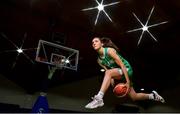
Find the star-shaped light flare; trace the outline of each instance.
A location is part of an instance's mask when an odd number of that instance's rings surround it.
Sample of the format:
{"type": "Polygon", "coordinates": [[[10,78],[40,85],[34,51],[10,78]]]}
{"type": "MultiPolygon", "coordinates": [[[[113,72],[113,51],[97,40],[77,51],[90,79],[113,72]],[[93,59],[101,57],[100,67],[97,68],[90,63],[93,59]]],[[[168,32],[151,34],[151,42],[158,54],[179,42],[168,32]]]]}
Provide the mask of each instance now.
{"type": "Polygon", "coordinates": [[[99,6],[93,7],[82,9],[82,11],[93,10],[94,9],[98,9],[98,12],[96,17],[95,24],[96,25],[101,11],[103,11],[110,21],[112,22],[112,20],[105,10],[104,8],[108,6],[114,5],[120,3],[118,0],[118,2],[114,2],[107,4],[104,5],[103,2],[103,0],[101,2],[101,3],[96,0],[95,0],[98,5],[99,6]]]}
{"type": "Polygon", "coordinates": [[[16,62],[20,54],[22,54],[30,61],[32,61],[30,62],[34,64],[33,60],[32,59],[31,60],[29,56],[24,53],[24,51],[28,50],[32,50],[33,49],[33,50],[37,48],[33,48],[22,49],[24,42],[27,36],[26,32],[24,35],[24,38],[20,47],[19,47],[13,42],[9,39],[7,37],[5,34],[1,33],[1,35],[11,43],[16,49],[14,50],[8,50],[1,52],[0,53],[9,52],[16,52],[14,51],[18,52],[15,60],[12,66],[13,69],[16,64],[16,62]]]}
{"type": "Polygon", "coordinates": [[[151,27],[153,27],[163,24],[167,23],[169,21],[161,22],[156,24],[150,25],[148,27],[148,23],[154,10],[154,5],[153,8],[152,8],[147,20],[145,24],[145,26],[136,15],[137,14],[133,13],[134,17],[137,19],[140,24],[141,24],[142,28],[139,28],[127,31],[128,32],[133,32],[137,31],[142,30],[141,36],[140,37],[138,41],[138,45],[139,45],[143,36],[144,32],[148,32],[151,37],[157,42],[157,39],[152,35],[148,29],[151,27]]]}

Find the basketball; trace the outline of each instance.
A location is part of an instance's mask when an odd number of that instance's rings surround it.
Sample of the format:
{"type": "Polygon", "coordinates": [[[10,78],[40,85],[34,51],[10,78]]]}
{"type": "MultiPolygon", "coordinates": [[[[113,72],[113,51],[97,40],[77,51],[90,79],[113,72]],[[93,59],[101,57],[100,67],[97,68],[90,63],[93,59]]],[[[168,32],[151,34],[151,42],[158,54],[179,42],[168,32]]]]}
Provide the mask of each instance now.
{"type": "Polygon", "coordinates": [[[124,97],[126,95],[127,89],[127,88],[124,83],[120,83],[116,85],[113,90],[114,94],[118,97],[124,97]]]}

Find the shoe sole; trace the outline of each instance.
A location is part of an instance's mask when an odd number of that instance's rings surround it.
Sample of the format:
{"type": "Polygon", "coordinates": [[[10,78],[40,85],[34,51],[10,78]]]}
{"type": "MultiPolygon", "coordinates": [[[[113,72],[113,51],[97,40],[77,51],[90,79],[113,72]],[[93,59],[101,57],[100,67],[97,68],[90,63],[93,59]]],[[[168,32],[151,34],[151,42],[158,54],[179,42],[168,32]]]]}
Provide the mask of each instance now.
{"type": "Polygon", "coordinates": [[[101,107],[105,104],[104,103],[95,107],[86,107],[84,108],[90,109],[94,109],[100,107],[101,107]]]}
{"type": "Polygon", "coordinates": [[[160,102],[165,103],[165,102],[164,98],[159,95],[156,91],[152,91],[153,93],[159,97],[160,97],[160,102]]]}

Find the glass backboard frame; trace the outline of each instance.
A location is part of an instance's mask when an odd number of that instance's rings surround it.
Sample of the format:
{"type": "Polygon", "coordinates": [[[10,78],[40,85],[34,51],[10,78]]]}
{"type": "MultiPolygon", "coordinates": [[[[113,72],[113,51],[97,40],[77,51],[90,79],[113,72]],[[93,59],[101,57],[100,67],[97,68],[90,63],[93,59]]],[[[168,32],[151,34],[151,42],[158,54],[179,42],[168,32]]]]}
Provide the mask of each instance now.
{"type": "Polygon", "coordinates": [[[56,67],[60,69],[63,67],[63,68],[72,69],[70,70],[75,70],[77,71],[78,66],[79,52],[78,50],[67,47],[54,43],[43,40],[39,40],[38,47],[36,52],[36,56],[35,60],[38,62],[39,62],[49,65],[56,67]],[[57,64],[53,62],[53,56],[56,56],[54,55],[64,58],[65,60],[69,60],[72,61],[70,60],[74,61],[72,63],[74,64],[69,63],[63,64],[58,64],[57,66],[57,64]]]}

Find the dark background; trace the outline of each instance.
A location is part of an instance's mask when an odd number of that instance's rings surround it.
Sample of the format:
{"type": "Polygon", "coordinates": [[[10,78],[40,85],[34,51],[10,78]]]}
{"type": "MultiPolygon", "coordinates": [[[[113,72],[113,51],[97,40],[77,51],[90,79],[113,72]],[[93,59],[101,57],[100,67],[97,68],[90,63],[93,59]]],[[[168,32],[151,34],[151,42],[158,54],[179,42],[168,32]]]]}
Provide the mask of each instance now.
{"type": "MultiPolygon", "coordinates": [[[[179,69],[180,59],[180,53],[179,49],[180,45],[180,28],[179,30],[180,22],[180,2],[177,0],[126,0],[116,5],[104,8],[112,19],[114,23],[111,23],[105,15],[101,13],[96,27],[94,24],[95,18],[98,10],[84,11],[86,12],[81,11],[82,9],[96,6],[96,2],[93,0],[1,0],[0,3],[0,73],[20,86],[26,91],[31,94],[42,89],[43,83],[46,83],[48,72],[47,65],[38,63],[35,61],[36,49],[32,49],[24,51],[27,56],[22,54],[18,55],[17,51],[11,51],[16,49],[12,42],[19,47],[23,44],[23,49],[32,48],[37,48],[38,42],[41,39],[52,42],[56,42],[64,46],[79,50],[79,62],[77,71],[73,71],[66,69],[56,71],[56,72],[51,81],[49,86],[50,88],[55,86],[89,78],[96,76],[101,75],[100,68],[96,62],[96,54],[91,46],[91,41],[94,36],[101,36],[110,37],[115,44],[120,48],[122,56],[128,60],[131,64],[133,66],[134,74],[133,80],[135,84],[135,87],[139,88],[164,90],[168,88],[177,87],[180,80],[180,73],[179,69]],[[154,11],[149,22],[149,25],[165,21],[169,23],[150,28],[149,31],[154,35],[158,42],[154,41],[149,34],[145,33],[141,41],[140,45],[136,46],[141,33],[141,31],[127,33],[128,30],[141,27],[139,23],[132,14],[133,11],[141,21],[145,23],[153,6],[155,7],[154,11]]],[[[116,0],[104,0],[104,4],[118,1],[116,0]]]]}

